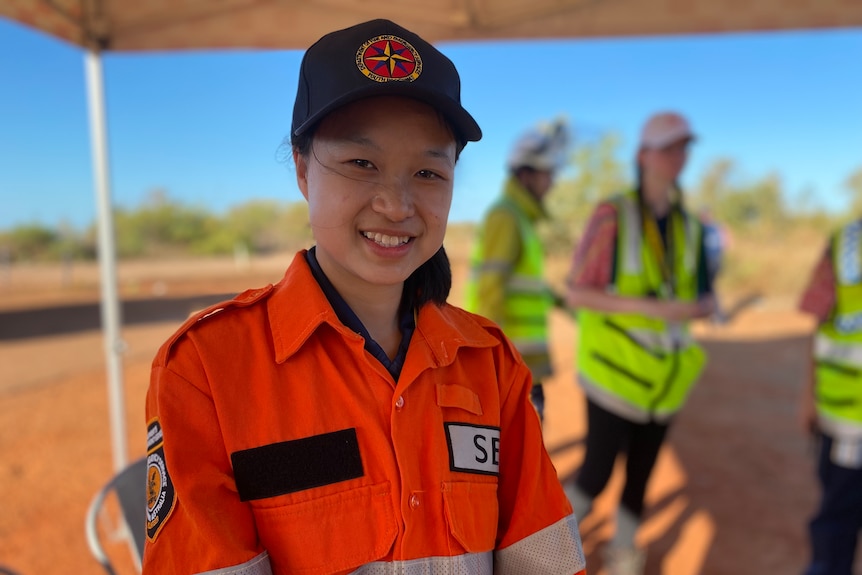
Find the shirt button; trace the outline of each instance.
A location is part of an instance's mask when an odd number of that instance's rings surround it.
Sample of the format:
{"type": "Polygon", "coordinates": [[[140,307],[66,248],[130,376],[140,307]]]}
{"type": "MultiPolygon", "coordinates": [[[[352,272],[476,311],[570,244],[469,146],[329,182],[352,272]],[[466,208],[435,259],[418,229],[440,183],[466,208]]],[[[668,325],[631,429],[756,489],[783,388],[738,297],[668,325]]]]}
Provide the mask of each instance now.
{"type": "Polygon", "coordinates": [[[405,401],[404,400],[403,396],[399,396],[396,401],[395,404],[396,409],[400,411],[404,406],[405,401]]]}
{"type": "Polygon", "coordinates": [[[409,504],[412,509],[414,509],[418,508],[420,504],[420,500],[418,495],[416,494],[412,494],[409,499],[409,504]]]}

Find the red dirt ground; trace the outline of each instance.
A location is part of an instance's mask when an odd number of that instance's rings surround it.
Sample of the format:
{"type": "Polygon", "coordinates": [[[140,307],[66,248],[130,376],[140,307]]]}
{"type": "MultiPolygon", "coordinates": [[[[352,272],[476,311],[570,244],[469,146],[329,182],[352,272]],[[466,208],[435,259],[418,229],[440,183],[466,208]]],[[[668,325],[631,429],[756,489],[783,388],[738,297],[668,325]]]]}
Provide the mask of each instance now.
{"type": "MultiPolygon", "coordinates": [[[[648,549],[648,575],[799,574],[808,556],[805,525],[818,500],[810,445],[797,426],[796,401],[805,365],[807,320],[792,311],[792,301],[765,301],[741,311],[728,326],[698,325],[697,334],[711,355],[707,371],[670,433],[648,490],[647,520],[638,537],[648,549]]],[[[97,328],[65,335],[0,340],[0,483],[3,495],[3,520],[0,524],[0,568],[21,575],[98,574],[100,569],[87,550],[83,528],[85,511],[94,493],[110,477],[112,464],[102,338],[97,328]]],[[[289,257],[257,262],[253,268],[234,269],[228,264],[163,264],[156,270],[144,264],[129,264],[120,269],[123,298],[236,291],[278,280],[289,257]],[[182,280],[194,270],[197,281],[182,280]]],[[[561,477],[573,474],[582,456],[583,398],[575,384],[572,356],[577,332],[567,315],[555,315],[552,328],[557,373],[547,386],[546,442],[561,477]]],[[[96,271],[87,267],[64,277],[56,268],[26,268],[0,278],[0,313],[66,303],[96,301],[96,271]]],[[[122,333],[129,347],[123,359],[129,458],[144,454],[143,404],[151,358],[160,343],[179,325],[178,320],[130,325],[122,333]]],[[[600,550],[613,531],[613,505],[622,485],[617,473],[591,515],[583,519],[581,528],[590,574],[602,575],[600,550]]],[[[129,574],[128,554],[119,543],[109,549],[129,574]]]]}

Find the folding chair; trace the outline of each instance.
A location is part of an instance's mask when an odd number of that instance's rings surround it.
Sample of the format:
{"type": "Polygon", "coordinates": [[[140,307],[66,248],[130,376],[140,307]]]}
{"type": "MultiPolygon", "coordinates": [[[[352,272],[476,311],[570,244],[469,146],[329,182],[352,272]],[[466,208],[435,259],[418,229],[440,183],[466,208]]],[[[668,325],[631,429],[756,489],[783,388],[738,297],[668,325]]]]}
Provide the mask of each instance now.
{"type": "Polygon", "coordinates": [[[133,560],[138,571],[141,572],[141,562],[144,548],[147,504],[146,495],[147,469],[146,457],[142,457],[128,465],[114,476],[108,483],[97,492],[88,509],[85,524],[87,542],[91,552],[109,575],[116,575],[116,571],[104,549],[97,526],[98,518],[110,493],[115,493],[120,508],[121,518],[115,531],[116,535],[128,541],[133,560]]]}

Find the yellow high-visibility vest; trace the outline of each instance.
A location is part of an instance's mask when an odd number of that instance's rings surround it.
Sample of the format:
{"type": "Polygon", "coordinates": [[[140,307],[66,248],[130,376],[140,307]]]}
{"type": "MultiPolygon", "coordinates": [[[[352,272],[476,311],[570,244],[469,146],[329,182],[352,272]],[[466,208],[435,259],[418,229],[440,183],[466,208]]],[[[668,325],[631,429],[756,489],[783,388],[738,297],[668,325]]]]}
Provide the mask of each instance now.
{"type": "MultiPolygon", "coordinates": [[[[577,358],[579,380],[589,398],[610,411],[634,421],[665,421],[680,409],[701,372],[706,360],[705,352],[690,335],[687,324],[671,324],[663,320],[636,314],[599,312],[582,308],[578,313],[579,340],[577,358]]],[[[635,191],[614,198],[618,214],[618,223],[615,280],[610,289],[619,296],[672,298],[692,302],[699,296],[697,283],[702,227],[697,219],[676,208],[669,214],[668,247],[665,258],[673,272],[670,278],[663,274],[659,256],[646,239],[643,230],[645,221],[635,191]]]]}
{"type": "Polygon", "coordinates": [[[820,325],[815,335],[814,352],[816,363],[816,405],[821,428],[831,435],[838,437],[862,437],[862,221],[856,221],[844,227],[832,239],[832,253],[836,284],[835,305],[829,320],[820,325]]]}
{"type": "MultiPolygon", "coordinates": [[[[508,182],[503,195],[489,210],[504,209],[512,214],[517,222],[521,243],[521,251],[513,267],[506,276],[504,288],[503,318],[491,318],[499,322],[505,334],[525,358],[534,375],[551,372],[548,342],[548,316],[553,306],[553,297],[544,276],[544,248],[533,223],[518,203],[519,194],[527,194],[526,190],[512,188],[519,184],[513,179],[508,182]],[[548,365],[535,365],[535,361],[541,361],[548,365]]],[[[498,262],[486,262],[481,259],[484,249],[484,235],[481,229],[471,254],[471,273],[465,288],[464,308],[475,313],[479,308],[478,278],[485,266],[498,266],[498,262]]]]}

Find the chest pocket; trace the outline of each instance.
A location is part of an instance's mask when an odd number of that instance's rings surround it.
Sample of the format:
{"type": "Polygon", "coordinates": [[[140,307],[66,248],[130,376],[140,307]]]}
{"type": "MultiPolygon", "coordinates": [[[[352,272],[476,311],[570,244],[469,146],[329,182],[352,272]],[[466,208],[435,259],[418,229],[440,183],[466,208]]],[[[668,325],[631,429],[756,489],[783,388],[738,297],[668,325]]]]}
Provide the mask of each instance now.
{"type": "MultiPolygon", "coordinates": [[[[499,516],[496,473],[491,473],[478,469],[462,469],[461,472],[478,473],[483,476],[473,481],[448,481],[443,483],[444,509],[450,537],[450,552],[454,555],[462,553],[482,553],[491,552],[495,548],[499,516]]],[[[437,405],[442,408],[457,408],[478,417],[485,414],[478,394],[468,387],[455,384],[437,385],[437,405]]],[[[456,464],[460,459],[453,443],[453,429],[474,428],[471,424],[449,422],[444,424],[450,455],[450,471],[459,471],[456,464]]],[[[488,447],[489,464],[493,463],[491,456],[492,450],[488,447]]],[[[468,443],[467,447],[473,444],[471,439],[468,443]]]]}
{"type": "Polygon", "coordinates": [[[261,544],[268,550],[274,572],[302,575],[326,575],[352,569],[385,557],[394,543],[398,530],[391,501],[391,487],[388,481],[277,507],[254,507],[255,519],[261,544]]]}

